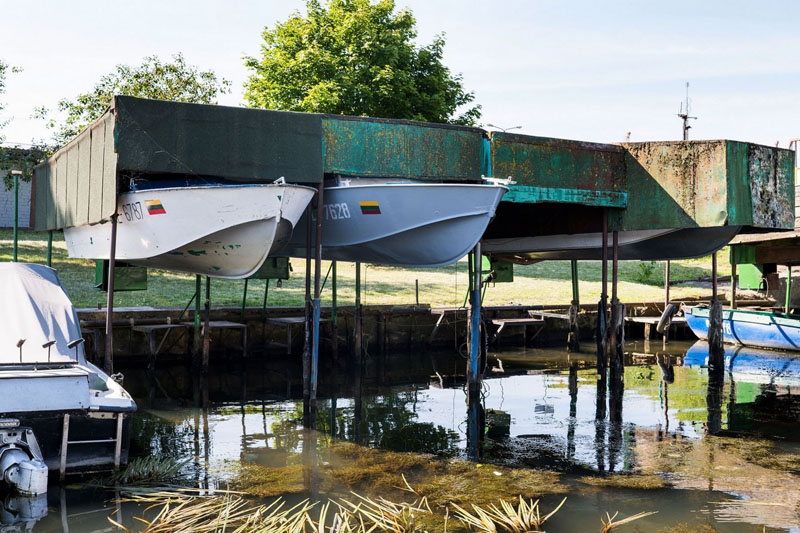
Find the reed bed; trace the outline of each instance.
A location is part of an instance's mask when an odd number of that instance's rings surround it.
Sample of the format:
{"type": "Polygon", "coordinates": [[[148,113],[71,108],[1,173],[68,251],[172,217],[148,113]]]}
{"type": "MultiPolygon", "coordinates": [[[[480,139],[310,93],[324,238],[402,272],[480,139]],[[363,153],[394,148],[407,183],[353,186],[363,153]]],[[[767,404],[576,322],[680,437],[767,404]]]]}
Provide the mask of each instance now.
{"type": "MultiPolygon", "coordinates": [[[[431,531],[461,531],[495,533],[529,533],[542,531],[542,527],[566,502],[566,497],[551,512],[541,515],[538,500],[526,500],[520,497],[517,505],[501,500],[498,505],[491,504],[486,507],[472,505],[472,512],[453,504],[455,523],[450,522],[450,508],[445,508],[443,515],[435,516],[426,498],[418,496],[414,501],[398,503],[379,497],[373,498],[353,493],[351,499],[329,500],[325,503],[313,503],[306,499],[292,506],[280,497],[269,504],[257,504],[248,499],[245,494],[233,491],[218,491],[211,493],[194,489],[131,493],[123,500],[143,506],[141,516],[134,517],[139,526],[135,530],[147,533],[229,532],[234,533],[367,533],[380,532],[403,533],[427,533],[431,531]],[[435,529],[430,527],[431,517],[438,524],[435,529]]],[[[618,527],[655,513],[643,512],[617,521],[617,513],[601,518],[601,532],[606,533],[618,527]]],[[[113,513],[108,519],[114,525],[125,531],[133,531],[117,521],[113,513]]],[[[409,492],[417,493],[408,485],[409,492]]]]}

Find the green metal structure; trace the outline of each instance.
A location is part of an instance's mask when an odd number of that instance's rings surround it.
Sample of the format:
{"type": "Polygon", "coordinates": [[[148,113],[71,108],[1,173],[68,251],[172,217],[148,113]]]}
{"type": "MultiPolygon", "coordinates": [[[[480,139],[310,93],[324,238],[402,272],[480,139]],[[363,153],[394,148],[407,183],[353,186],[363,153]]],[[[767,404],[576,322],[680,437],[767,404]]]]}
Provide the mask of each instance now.
{"type": "Polygon", "coordinates": [[[103,116],[35,170],[34,223],[36,230],[52,230],[107,220],[115,213],[117,196],[131,176],[176,182],[192,177],[235,182],[270,182],[280,177],[295,183],[319,183],[328,175],[373,176],[451,182],[478,182],[485,175],[516,180],[505,197],[487,234],[512,237],[521,232],[553,233],[599,231],[603,211],[608,209],[610,230],[673,229],[741,225],[747,231],[793,227],[793,153],[787,150],[728,140],[602,144],[485,131],[475,128],[407,121],[261,110],[171,102],[117,96],[103,116]]]}

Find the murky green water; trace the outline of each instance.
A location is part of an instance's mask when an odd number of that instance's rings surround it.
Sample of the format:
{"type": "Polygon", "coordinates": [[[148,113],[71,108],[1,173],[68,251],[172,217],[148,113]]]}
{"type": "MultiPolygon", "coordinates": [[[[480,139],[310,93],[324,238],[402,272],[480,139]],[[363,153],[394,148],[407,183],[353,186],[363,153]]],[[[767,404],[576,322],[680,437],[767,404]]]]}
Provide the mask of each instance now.
{"type": "MultiPolygon", "coordinates": [[[[398,497],[390,476],[403,472],[412,484],[442,497],[453,483],[451,499],[466,502],[518,488],[542,499],[543,511],[553,507],[566,495],[567,503],[547,525],[548,532],[600,531],[600,515],[620,511],[620,517],[647,510],[659,513],[623,527],[621,531],[715,531],[800,530],[800,430],[800,355],[728,349],[724,383],[709,383],[702,345],[674,342],[667,349],[630,342],[622,395],[598,386],[592,353],[569,355],[560,350],[517,350],[492,353],[482,391],[483,422],[478,429],[477,457],[471,457],[464,377],[464,358],[418,352],[368,357],[361,371],[342,360],[338,366],[323,360],[315,431],[303,430],[300,358],[220,362],[206,380],[196,379],[182,366],[161,366],[153,377],[138,369],[125,369],[125,385],[141,406],[135,420],[131,457],[153,455],[188,459],[183,475],[194,486],[214,488],[251,482],[264,497],[285,492],[289,498],[346,496],[349,491],[398,497]],[[370,450],[435,454],[407,465],[398,456],[370,450]],[[549,477],[534,477],[535,472],[555,472],[549,477]],[[296,475],[299,468],[314,475],[296,475]]],[[[38,531],[94,531],[108,528],[114,493],[79,486],[50,491],[47,514],[33,526],[38,531]]],[[[113,518],[132,528],[141,509],[125,503],[113,518]]]]}

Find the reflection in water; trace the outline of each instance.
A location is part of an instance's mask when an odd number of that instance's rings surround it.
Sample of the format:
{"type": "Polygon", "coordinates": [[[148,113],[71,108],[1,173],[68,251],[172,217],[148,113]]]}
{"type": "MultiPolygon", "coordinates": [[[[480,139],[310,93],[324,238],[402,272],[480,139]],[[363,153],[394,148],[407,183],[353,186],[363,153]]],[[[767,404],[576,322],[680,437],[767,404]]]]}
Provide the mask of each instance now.
{"type": "MultiPolygon", "coordinates": [[[[664,472],[702,455],[702,465],[694,470],[707,472],[702,489],[724,489],[733,483],[717,474],[729,462],[714,445],[688,449],[686,442],[701,442],[706,433],[780,437],[781,446],[796,454],[800,437],[795,430],[800,419],[800,359],[771,352],[765,354],[726,347],[724,372],[708,373],[706,347],[677,343],[652,355],[633,342],[620,380],[609,380],[607,373],[597,374],[595,357],[547,350],[508,351],[495,354],[491,366],[497,369],[485,381],[478,401],[467,403],[463,359],[447,355],[391,354],[351,361],[340,358],[341,368],[322,358],[316,432],[303,429],[301,369],[297,360],[250,360],[234,368],[217,368],[205,378],[194,379],[179,366],[163,366],[149,376],[136,369],[126,369],[126,384],[142,407],[134,420],[131,456],[161,456],[191,459],[185,470],[198,487],[216,487],[230,479],[239,463],[281,467],[305,464],[300,480],[309,496],[321,493],[319,452],[336,439],[389,450],[431,453],[443,456],[480,457],[480,462],[584,474],[594,472],[630,472],[656,460],[653,471],[664,472]],[[665,445],[673,448],[643,455],[650,445],[665,445]]],[[[105,502],[110,495],[81,496],[69,491],[70,509],[63,523],[75,530],[94,530],[80,525],[75,512],[88,511],[86,501],[105,502]]],[[[719,495],[681,496],[672,491],[652,498],[656,510],[667,499],[676,498],[675,508],[697,509],[698,502],[723,501],[719,495]]],[[[585,505],[607,509],[622,507],[611,491],[585,505]]],[[[40,520],[46,530],[65,531],[58,512],[40,520]]],[[[58,495],[49,494],[51,509],[60,509],[58,495]]],[[[97,529],[108,526],[104,514],[98,513],[97,529]]],[[[136,512],[122,509],[128,521],[136,512]]]]}

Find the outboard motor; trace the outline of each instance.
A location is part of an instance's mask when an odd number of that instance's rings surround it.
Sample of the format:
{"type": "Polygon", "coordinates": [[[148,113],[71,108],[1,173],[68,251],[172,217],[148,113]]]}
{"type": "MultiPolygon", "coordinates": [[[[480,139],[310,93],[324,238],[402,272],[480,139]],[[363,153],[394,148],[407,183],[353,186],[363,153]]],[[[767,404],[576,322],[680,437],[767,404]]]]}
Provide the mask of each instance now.
{"type": "Polygon", "coordinates": [[[48,470],[43,460],[40,448],[32,430],[24,427],[19,427],[19,419],[1,418],[0,423],[0,480],[13,490],[23,495],[35,495],[47,492],[48,470]]]}

